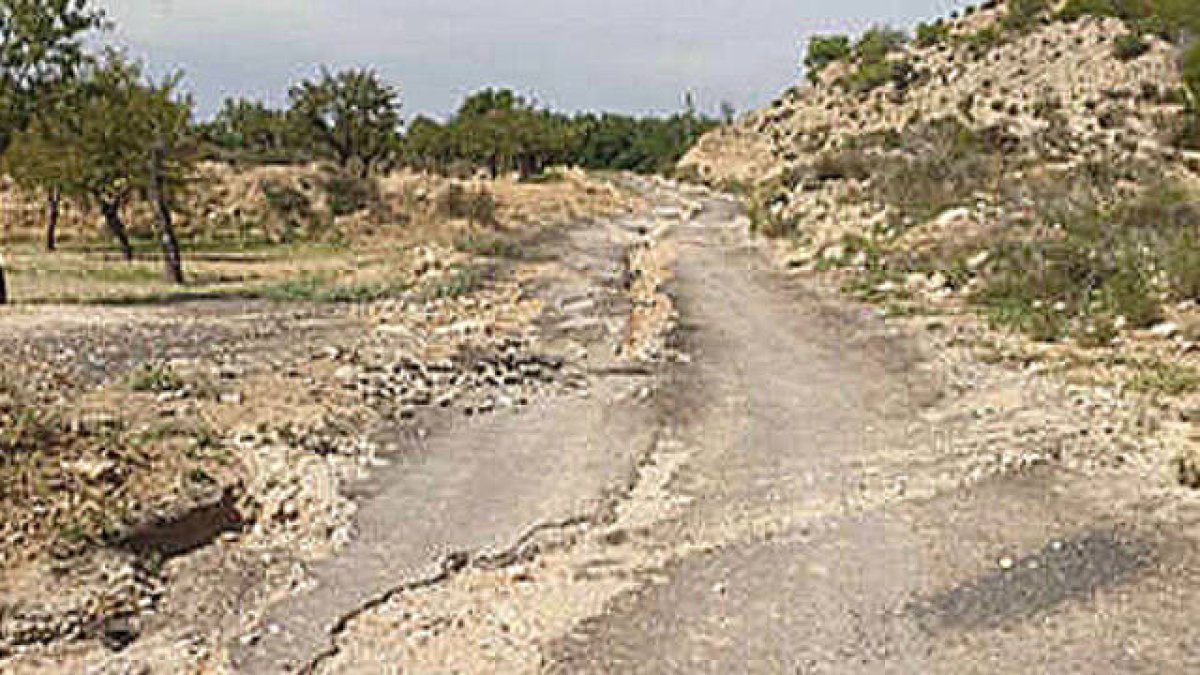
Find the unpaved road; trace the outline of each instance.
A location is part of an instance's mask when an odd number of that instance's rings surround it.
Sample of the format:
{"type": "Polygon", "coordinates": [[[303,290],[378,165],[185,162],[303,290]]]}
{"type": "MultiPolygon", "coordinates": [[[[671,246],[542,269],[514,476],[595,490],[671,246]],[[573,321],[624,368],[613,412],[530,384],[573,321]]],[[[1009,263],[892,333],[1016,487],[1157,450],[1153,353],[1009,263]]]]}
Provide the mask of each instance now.
{"type": "Polygon", "coordinates": [[[1200,569],[1195,518],[1165,507],[1155,482],[1136,473],[1093,476],[1049,465],[964,481],[965,459],[948,437],[966,428],[932,420],[926,412],[948,394],[915,346],[854,309],[841,307],[768,271],[759,254],[744,244],[732,206],[713,200],[700,217],[675,227],[676,273],[672,286],[683,324],[676,341],[687,359],[661,369],[656,400],[639,406],[601,388],[592,399],[563,401],[451,431],[420,447],[408,462],[383,474],[364,501],[359,539],[340,557],[314,572],[318,588],[278,608],[262,641],[235,649],[238,670],[254,673],[281,672],[307,664],[322,672],[783,673],[1200,673],[1200,569]],[[521,543],[551,529],[571,533],[553,547],[522,549],[521,543]],[[502,622],[494,617],[500,603],[517,607],[502,622]],[[656,485],[627,484],[635,465],[641,481],[656,485]]]}

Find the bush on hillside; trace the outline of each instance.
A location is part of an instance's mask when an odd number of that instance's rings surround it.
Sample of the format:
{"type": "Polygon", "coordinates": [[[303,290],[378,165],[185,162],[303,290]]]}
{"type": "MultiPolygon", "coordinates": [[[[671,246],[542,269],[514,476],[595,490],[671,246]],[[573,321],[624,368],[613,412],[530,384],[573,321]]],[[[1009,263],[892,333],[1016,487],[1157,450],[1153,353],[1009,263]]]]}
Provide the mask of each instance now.
{"type": "Polygon", "coordinates": [[[961,205],[962,200],[980,190],[994,187],[1003,169],[1002,147],[987,134],[973,131],[954,118],[942,118],[913,128],[905,136],[900,153],[877,165],[873,186],[876,199],[889,206],[902,217],[913,223],[928,219],[949,208],[961,205]]]}
{"type": "Polygon", "coordinates": [[[842,35],[816,35],[809,40],[803,64],[806,69],[809,79],[814,81],[827,66],[836,62],[848,61],[851,57],[853,52],[849,37],[842,35]]]}
{"type": "Polygon", "coordinates": [[[904,46],[908,40],[907,36],[901,31],[885,26],[877,26],[863,33],[855,44],[853,54],[855,59],[865,63],[883,62],[891,52],[898,50],[904,46]]]}
{"type": "Polygon", "coordinates": [[[1002,21],[1003,27],[1007,30],[1019,32],[1024,32],[1032,29],[1048,14],[1050,7],[1050,0],[1010,0],[1007,4],[1008,12],[1002,21]]]}
{"type": "Polygon", "coordinates": [[[329,209],[333,216],[338,217],[349,215],[371,208],[379,202],[378,186],[372,178],[345,171],[336,171],[326,178],[323,185],[328,197],[329,209]]]}
{"type": "Polygon", "coordinates": [[[1198,43],[1190,48],[1185,55],[1182,66],[1182,76],[1185,84],[1193,97],[1192,106],[1195,107],[1195,99],[1200,97],[1200,43],[1198,43]]]}
{"type": "Polygon", "coordinates": [[[1141,35],[1134,33],[1127,33],[1116,38],[1114,42],[1113,53],[1116,58],[1123,61],[1132,61],[1137,59],[1146,54],[1150,49],[1150,45],[1141,35]]]}
{"type": "Polygon", "coordinates": [[[936,46],[946,42],[950,36],[950,25],[942,20],[939,20],[932,23],[921,23],[917,25],[915,42],[917,46],[925,48],[936,46]]]}
{"type": "Polygon", "coordinates": [[[994,320],[1047,340],[1096,332],[1096,327],[1115,326],[1119,317],[1130,328],[1146,328],[1161,320],[1163,299],[1193,300],[1200,296],[1200,251],[1197,247],[1200,207],[1183,191],[1167,184],[1149,189],[1141,195],[1107,208],[1099,206],[1043,215],[1041,219],[1061,225],[1057,235],[1008,240],[993,248],[994,271],[975,300],[985,306],[994,320]]]}

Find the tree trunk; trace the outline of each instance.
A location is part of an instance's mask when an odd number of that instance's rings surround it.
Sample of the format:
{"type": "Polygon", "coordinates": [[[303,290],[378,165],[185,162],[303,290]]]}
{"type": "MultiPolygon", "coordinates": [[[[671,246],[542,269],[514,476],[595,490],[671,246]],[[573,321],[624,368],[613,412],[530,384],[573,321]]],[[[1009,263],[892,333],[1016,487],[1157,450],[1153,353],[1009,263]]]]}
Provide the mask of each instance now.
{"type": "Polygon", "coordinates": [[[60,216],[61,196],[61,192],[57,189],[51,189],[48,195],[47,202],[47,218],[46,241],[47,250],[52,252],[56,250],[57,241],[56,236],[60,216]]]}
{"type": "Polygon", "coordinates": [[[173,226],[172,216],[165,194],[165,181],[163,173],[163,150],[159,148],[154,151],[152,159],[150,184],[148,194],[154,208],[156,225],[163,253],[164,271],[167,280],[176,284],[184,284],[183,266],[177,238],[173,226]]]}
{"type": "Polygon", "coordinates": [[[6,283],[3,265],[3,261],[0,261],[0,305],[4,305],[8,303],[8,299],[6,283]]]}
{"type": "Polygon", "coordinates": [[[106,225],[111,234],[117,239],[124,257],[128,261],[133,261],[133,253],[128,234],[120,215],[120,206],[118,201],[108,202],[102,201],[99,206],[106,225]]]}

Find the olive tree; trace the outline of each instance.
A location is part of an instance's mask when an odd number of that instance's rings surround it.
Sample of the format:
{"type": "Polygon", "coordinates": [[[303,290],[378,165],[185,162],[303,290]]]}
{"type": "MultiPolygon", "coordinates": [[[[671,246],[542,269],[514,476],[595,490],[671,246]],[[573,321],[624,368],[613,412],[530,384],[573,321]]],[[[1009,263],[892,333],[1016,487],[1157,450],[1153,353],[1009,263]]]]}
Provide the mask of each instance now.
{"type": "Polygon", "coordinates": [[[290,115],[297,133],[307,140],[316,154],[334,160],[341,168],[353,170],[361,177],[393,160],[397,151],[401,104],[398,91],[385,83],[371,69],[351,69],[335,73],[323,69],[319,78],[301,83],[292,88],[289,94],[291,104],[290,115]]]}
{"type": "Polygon", "coordinates": [[[76,147],[69,144],[63,133],[62,121],[73,104],[73,97],[61,91],[46,98],[40,110],[25,129],[16,133],[10,138],[7,151],[0,162],[0,168],[23,189],[32,192],[42,192],[46,197],[46,249],[52,251],[56,250],[56,236],[61,203],[65,193],[69,193],[71,181],[83,170],[83,160],[76,147]]]}
{"type": "Polygon", "coordinates": [[[189,145],[192,101],[177,94],[178,75],[157,83],[147,80],[140,65],[110,51],[84,74],[80,83],[53,112],[41,115],[27,128],[14,135],[6,163],[12,172],[30,181],[39,181],[65,194],[97,205],[107,229],[117,241],[127,261],[132,259],[132,245],[120,212],[129,201],[140,194],[150,202],[163,252],[167,279],[177,283],[183,282],[182,264],[170,210],[174,194],[186,185],[194,161],[189,145]]]}
{"type": "MultiPolygon", "coordinates": [[[[87,35],[103,23],[103,14],[86,0],[0,0],[0,155],[5,153],[14,134],[26,128],[30,122],[40,98],[48,88],[71,80],[87,60],[84,50],[84,41],[87,35]]],[[[0,259],[0,304],[7,302],[8,297],[2,263],[0,259]]]]}

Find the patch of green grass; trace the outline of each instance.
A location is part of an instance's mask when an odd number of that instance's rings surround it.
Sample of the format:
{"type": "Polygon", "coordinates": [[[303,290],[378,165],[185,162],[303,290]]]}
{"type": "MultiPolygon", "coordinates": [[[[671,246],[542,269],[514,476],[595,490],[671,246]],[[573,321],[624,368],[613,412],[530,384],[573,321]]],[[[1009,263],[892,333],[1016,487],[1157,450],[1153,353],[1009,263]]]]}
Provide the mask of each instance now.
{"type": "Polygon", "coordinates": [[[128,382],[130,389],[139,392],[155,392],[160,393],[180,390],[184,385],[182,378],[167,364],[159,362],[143,363],[130,374],[128,382]]]}
{"type": "Polygon", "coordinates": [[[484,233],[471,233],[459,238],[456,243],[456,248],[463,252],[478,256],[512,260],[520,260],[525,258],[523,247],[513,238],[496,233],[486,232],[484,233]]]}
{"type": "Polygon", "coordinates": [[[1159,394],[1169,396],[1180,396],[1194,392],[1200,389],[1200,377],[1192,368],[1178,363],[1162,361],[1154,361],[1141,366],[1129,383],[1130,390],[1137,392],[1151,394],[1159,394]]]}
{"type": "Polygon", "coordinates": [[[484,285],[483,276],[477,268],[469,266],[457,266],[452,272],[449,278],[435,285],[428,294],[434,299],[452,299],[468,295],[482,289],[484,285]]]}
{"type": "Polygon", "coordinates": [[[264,286],[249,292],[250,296],[278,302],[351,303],[367,303],[397,297],[411,290],[410,284],[388,280],[368,283],[346,284],[334,284],[328,277],[311,274],[306,274],[283,282],[264,286]]]}

